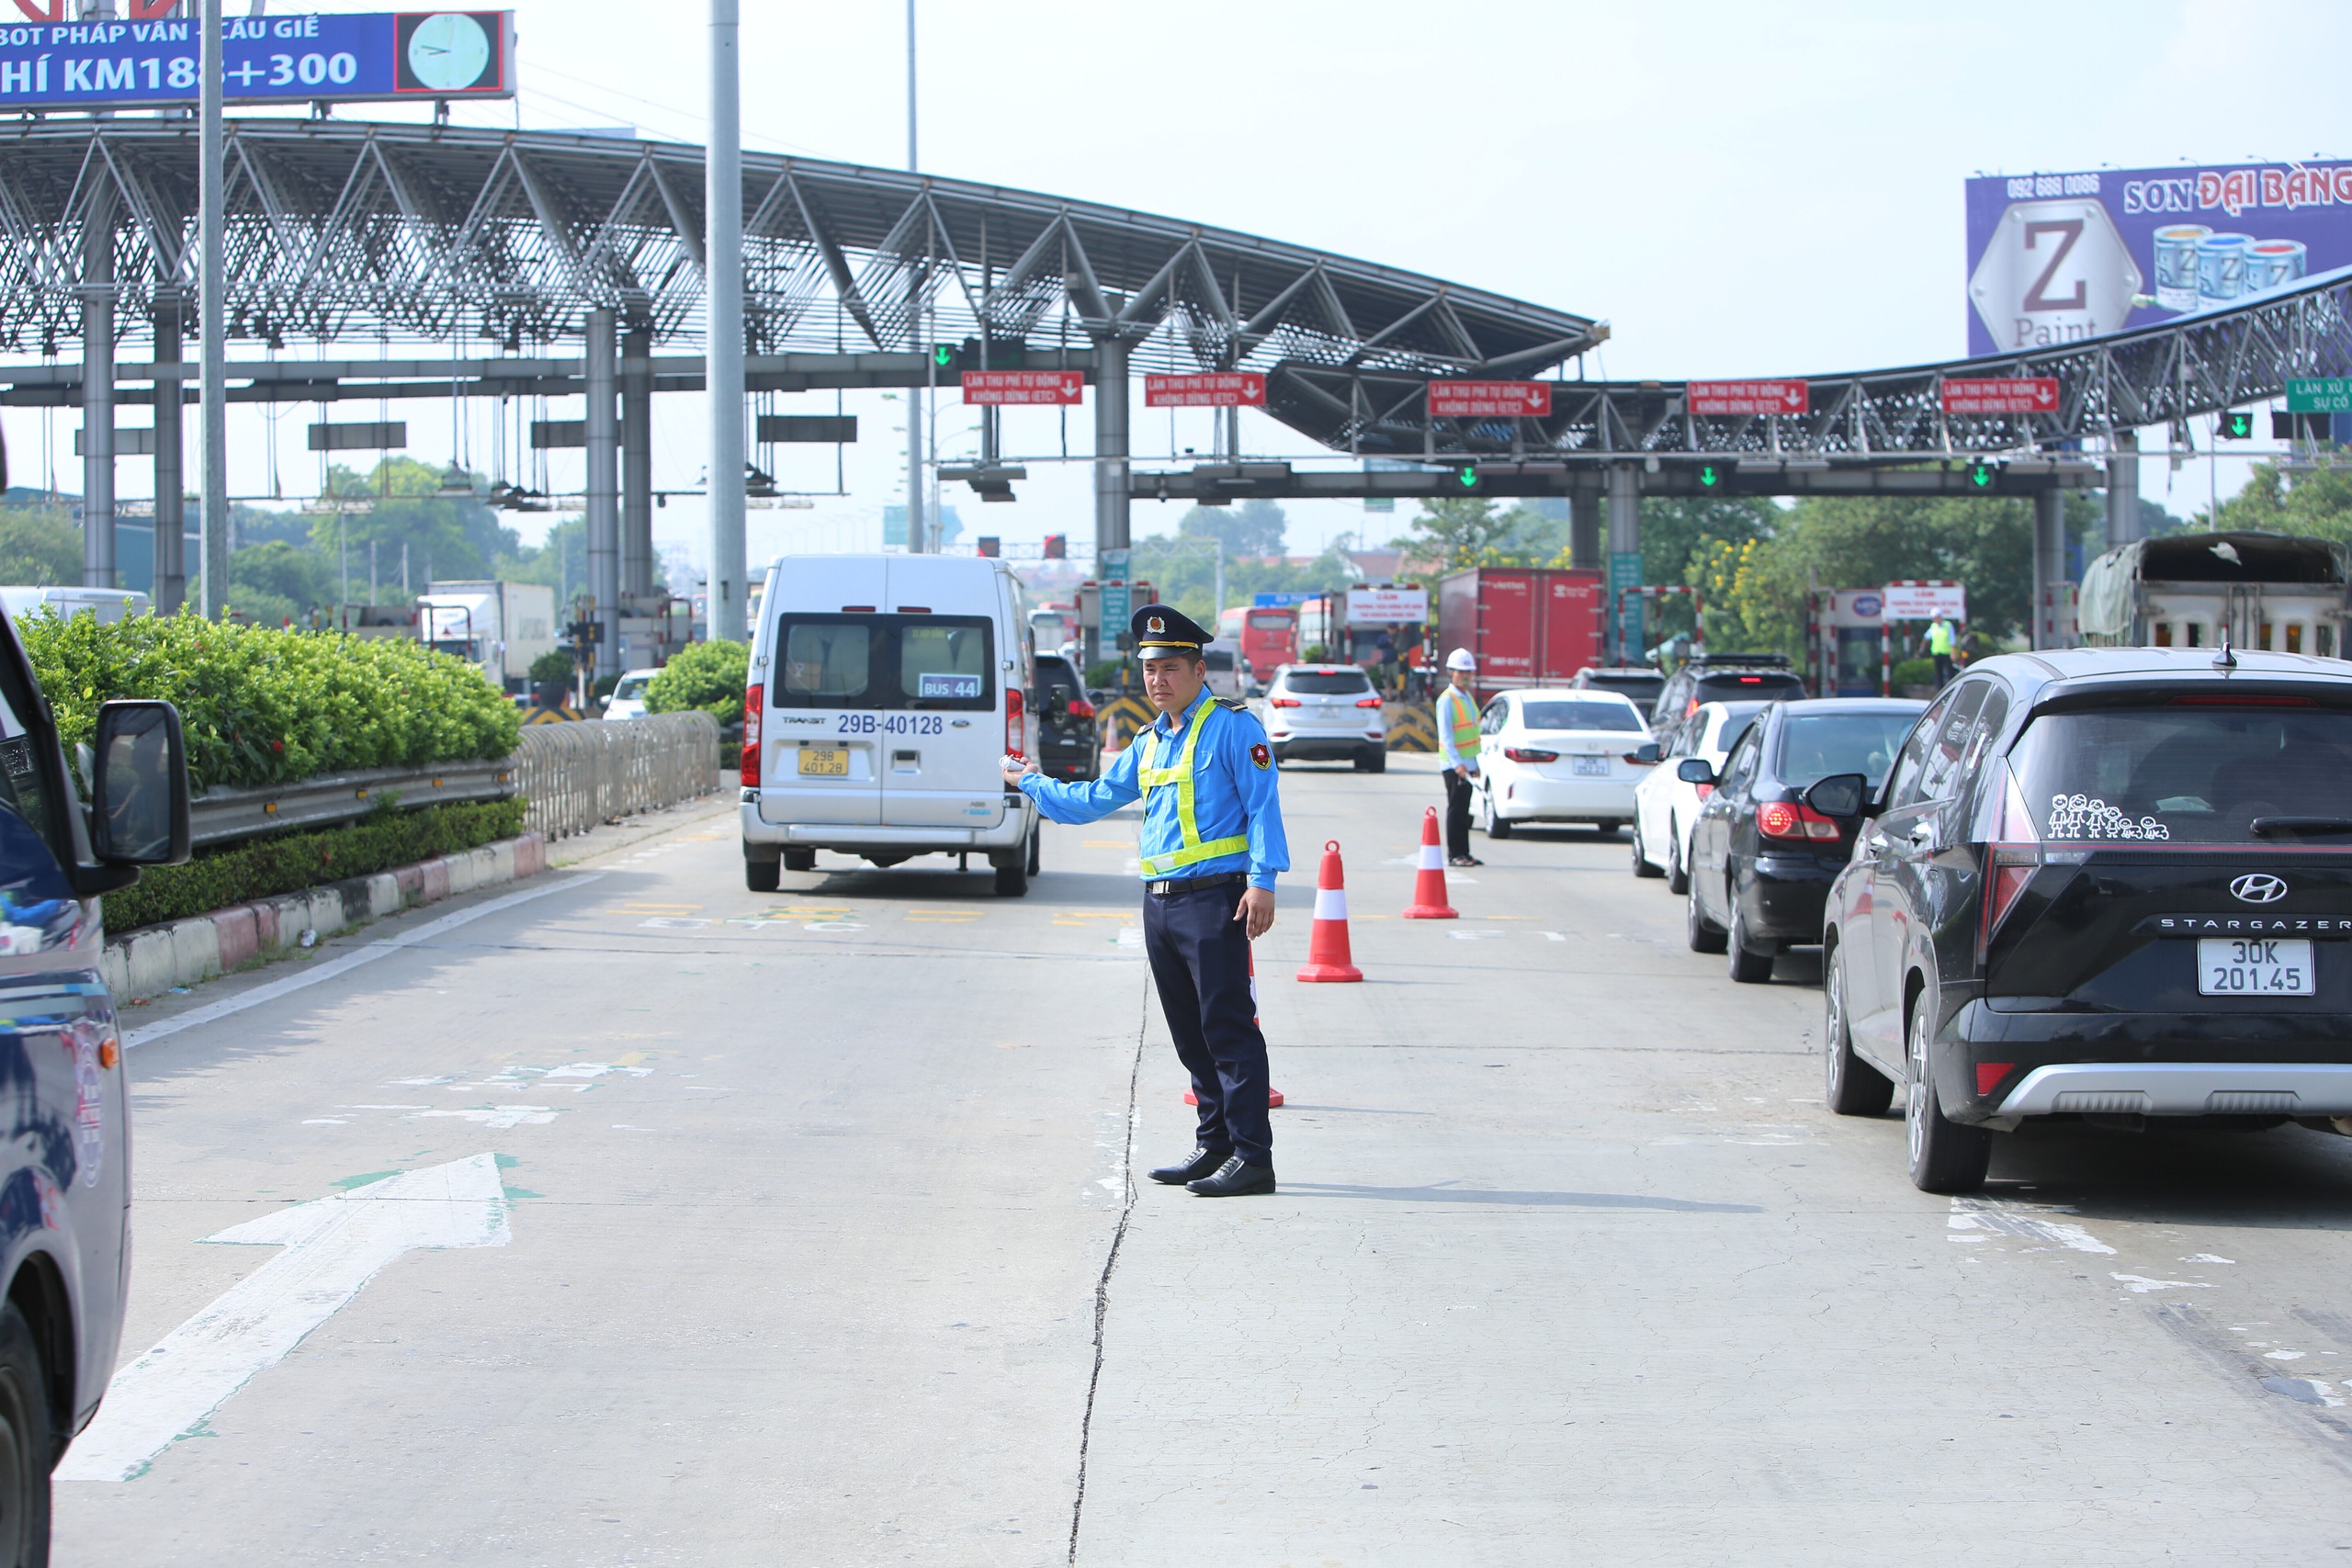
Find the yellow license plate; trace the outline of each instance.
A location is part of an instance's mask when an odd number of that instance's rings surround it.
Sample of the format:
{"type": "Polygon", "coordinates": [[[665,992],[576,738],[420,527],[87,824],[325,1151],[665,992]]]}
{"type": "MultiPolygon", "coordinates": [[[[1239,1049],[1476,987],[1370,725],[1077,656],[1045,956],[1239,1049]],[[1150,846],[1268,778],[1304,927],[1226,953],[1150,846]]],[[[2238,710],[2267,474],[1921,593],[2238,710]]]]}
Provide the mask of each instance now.
{"type": "Polygon", "coordinates": [[[846,749],[822,748],[802,748],[798,753],[798,772],[800,775],[847,776],[849,754],[846,749]]]}

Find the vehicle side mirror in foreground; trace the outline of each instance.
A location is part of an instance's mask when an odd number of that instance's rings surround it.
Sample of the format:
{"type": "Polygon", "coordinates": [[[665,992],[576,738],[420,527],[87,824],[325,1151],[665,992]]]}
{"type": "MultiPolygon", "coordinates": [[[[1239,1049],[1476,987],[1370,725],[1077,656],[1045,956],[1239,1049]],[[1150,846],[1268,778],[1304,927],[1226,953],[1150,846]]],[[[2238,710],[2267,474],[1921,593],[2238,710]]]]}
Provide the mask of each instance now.
{"type": "Polygon", "coordinates": [[[94,801],[92,849],[100,862],[116,865],[173,864],[187,862],[191,852],[190,796],[180,715],[169,702],[119,700],[103,704],[98,714],[92,784],[94,801]]]}
{"type": "Polygon", "coordinates": [[[1677,776],[1680,781],[1695,784],[1713,784],[1717,782],[1714,768],[1704,758],[1688,758],[1678,765],[1677,776]]]}
{"type": "Polygon", "coordinates": [[[1663,755],[1661,744],[1654,740],[1642,744],[1632,755],[1632,760],[1639,763],[1653,764],[1660,761],[1663,755]]]}
{"type": "Polygon", "coordinates": [[[1804,802],[1820,815],[1835,818],[1849,818],[1861,816],[1868,793],[1868,779],[1859,773],[1828,776],[1815,783],[1805,792],[1804,802]]]}

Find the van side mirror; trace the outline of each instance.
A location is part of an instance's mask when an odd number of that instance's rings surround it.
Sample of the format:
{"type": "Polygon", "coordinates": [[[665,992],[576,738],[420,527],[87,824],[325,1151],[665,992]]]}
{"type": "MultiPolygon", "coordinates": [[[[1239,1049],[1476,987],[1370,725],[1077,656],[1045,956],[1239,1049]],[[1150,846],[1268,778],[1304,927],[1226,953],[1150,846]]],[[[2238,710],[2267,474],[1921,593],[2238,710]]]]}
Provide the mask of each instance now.
{"type": "Polygon", "coordinates": [[[187,862],[191,852],[190,796],[180,715],[169,702],[117,700],[102,704],[97,719],[93,772],[92,850],[100,863],[115,865],[174,864],[187,862]]]}
{"type": "Polygon", "coordinates": [[[1834,818],[1851,818],[1862,815],[1869,790],[1867,778],[1859,773],[1828,776],[1815,783],[1804,794],[1804,803],[1820,815],[1834,818]]]}
{"type": "Polygon", "coordinates": [[[1703,758],[1687,758],[1678,765],[1677,775],[1679,780],[1689,784],[1712,785],[1717,782],[1714,767],[1703,758]]]}
{"type": "Polygon", "coordinates": [[[1638,763],[1654,764],[1662,759],[1663,751],[1661,744],[1654,740],[1640,745],[1633,754],[1633,760],[1638,763]]]}

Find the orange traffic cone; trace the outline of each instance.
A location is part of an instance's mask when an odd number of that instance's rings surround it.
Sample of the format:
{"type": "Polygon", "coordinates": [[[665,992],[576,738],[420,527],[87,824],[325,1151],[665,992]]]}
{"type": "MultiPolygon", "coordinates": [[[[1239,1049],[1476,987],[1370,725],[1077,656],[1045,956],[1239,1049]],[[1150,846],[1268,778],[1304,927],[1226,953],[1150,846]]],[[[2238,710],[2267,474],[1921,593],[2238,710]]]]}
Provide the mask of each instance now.
{"type": "Polygon", "coordinates": [[[1310,950],[1307,964],[1295,977],[1302,982],[1360,982],[1363,976],[1351,963],[1347,921],[1342,865],[1338,840],[1328,840],[1320,865],[1315,912],[1310,932],[1310,950]]]}
{"type": "MultiPolygon", "coordinates": [[[[1259,1021],[1255,1010],[1257,993],[1253,948],[1250,954],[1249,969],[1253,1004],[1253,1025],[1259,1021]]],[[[1269,1096],[1269,1109],[1282,1107],[1285,1101],[1280,1090],[1270,1088],[1269,1096]]],[[[1197,1096],[1188,1089],[1183,1098],[1185,1104],[1197,1106],[1197,1096]]]]}
{"type": "Polygon", "coordinates": [[[1459,913],[1448,903],[1437,808],[1432,806],[1426,810],[1413,904],[1402,913],[1406,919],[1456,919],[1459,913]]]}

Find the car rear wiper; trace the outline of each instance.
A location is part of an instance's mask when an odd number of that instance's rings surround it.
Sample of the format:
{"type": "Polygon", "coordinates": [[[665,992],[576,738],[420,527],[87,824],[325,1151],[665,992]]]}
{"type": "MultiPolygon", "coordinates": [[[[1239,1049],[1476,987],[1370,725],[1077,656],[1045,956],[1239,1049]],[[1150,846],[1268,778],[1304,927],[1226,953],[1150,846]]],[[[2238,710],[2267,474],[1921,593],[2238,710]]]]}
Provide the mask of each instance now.
{"type": "Polygon", "coordinates": [[[2256,838],[2352,835],[2352,818],[2335,817],[2266,816],[2253,818],[2248,830],[2256,838]]]}

